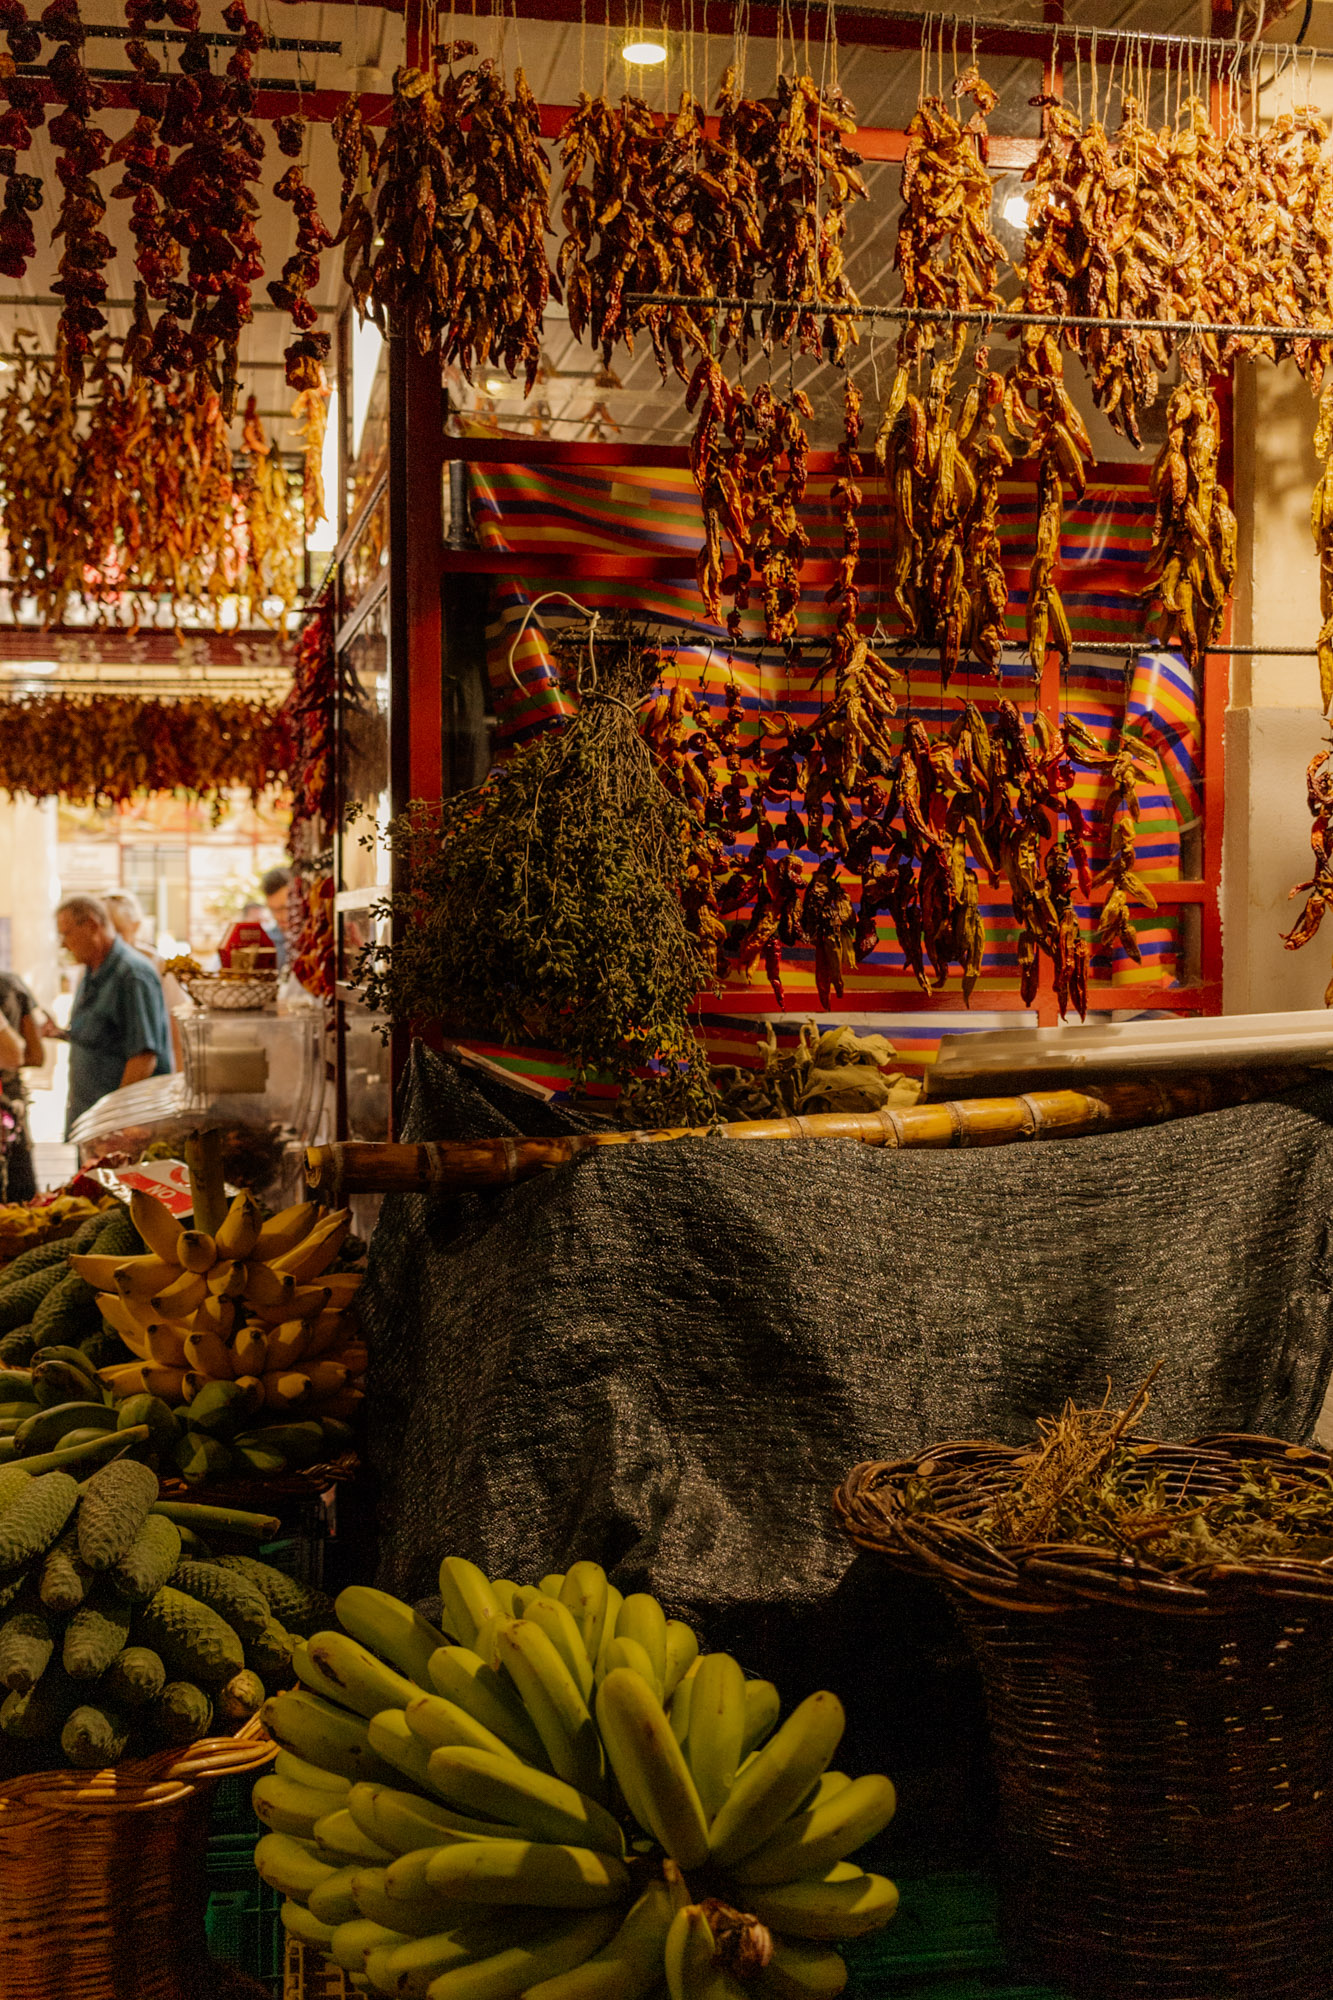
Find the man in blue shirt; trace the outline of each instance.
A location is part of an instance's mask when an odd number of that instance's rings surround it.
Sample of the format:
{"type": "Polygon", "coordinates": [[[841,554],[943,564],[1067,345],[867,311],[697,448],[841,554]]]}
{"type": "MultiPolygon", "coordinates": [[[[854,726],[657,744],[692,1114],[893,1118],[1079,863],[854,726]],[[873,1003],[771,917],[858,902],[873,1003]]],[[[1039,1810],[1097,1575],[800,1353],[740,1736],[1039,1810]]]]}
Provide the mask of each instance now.
{"type": "Polygon", "coordinates": [[[105,905],[92,896],[72,895],[61,903],[55,916],[61,943],[85,970],[75,996],[67,1038],[71,1046],[66,1136],[77,1119],[107,1092],[172,1070],[171,1040],[161,981],[149,959],[129,948],[117,934],[105,905]]]}

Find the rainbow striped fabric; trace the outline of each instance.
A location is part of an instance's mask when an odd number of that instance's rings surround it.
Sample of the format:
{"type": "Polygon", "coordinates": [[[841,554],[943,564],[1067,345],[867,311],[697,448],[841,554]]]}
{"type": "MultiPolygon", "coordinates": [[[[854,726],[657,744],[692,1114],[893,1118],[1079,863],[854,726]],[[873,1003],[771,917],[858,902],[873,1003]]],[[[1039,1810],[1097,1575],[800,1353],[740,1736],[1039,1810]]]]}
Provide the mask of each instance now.
{"type": "MultiPolygon", "coordinates": [[[[518,738],[568,712],[545,637],[549,621],[574,615],[558,598],[531,609],[545,593],[569,591],[585,608],[646,614],[674,650],[680,671],[720,709],[729,678],[739,683],[747,716],[781,707],[799,723],[816,716],[828,692],[817,679],[831,623],[822,596],[841,538],[830,500],[831,474],[811,476],[804,519],[811,542],[799,631],[806,663],[792,672],[779,649],[764,646],[757,616],[746,615],[747,645],[733,652],[722,629],[703,622],[694,578],[561,578],[561,556],[594,550],[629,558],[694,557],[703,536],[698,501],[687,469],[533,467],[518,463],[471,466],[474,519],[482,546],[514,555],[513,575],[496,578],[488,637],[492,687],[502,737],[518,738]]],[[[1083,498],[1066,510],[1058,581],[1076,640],[1076,656],[1061,685],[1060,708],[1108,745],[1127,728],[1155,766],[1139,785],[1138,871],[1149,881],[1179,880],[1182,839],[1199,820],[1202,776],[1201,695],[1183,658],[1143,644],[1142,578],[1151,545],[1153,513],[1146,467],[1117,466],[1095,473],[1083,498]]],[[[972,698],[985,713],[1003,693],[1031,714],[1032,676],[1015,649],[998,688],[980,669],[962,669],[944,693],[935,659],[900,657],[900,709],[937,730],[955,720],[962,700],[972,698]]],[[[849,975],[840,1019],[861,1018],[881,1028],[915,984],[885,917],[877,950],[849,975]]],[[[702,1003],[705,1035],[721,1060],[741,1060],[747,1020],[776,1017],[772,990],[759,974],[734,974],[702,1003]]],[[[1176,984],[1180,942],[1175,910],[1144,916],[1137,928],[1144,966],[1122,956],[1093,960],[1097,983],[1142,990],[1176,984]]],[[[1001,536],[1010,583],[1010,637],[1021,643],[1035,496],[1031,480],[1014,477],[1002,492],[1001,536]]],[[[988,952],[967,1025],[981,1027],[988,997],[1016,989],[1016,933],[1008,898],[982,881],[988,952]]],[[[898,625],[882,586],[887,567],[878,533],[877,479],[866,477],[860,573],[863,630],[877,624],[890,648],[898,625]]],[[[955,1023],[934,1012],[900,1015],[884,1031],[920,1061],[955,1023]]],[[[1105,772],[1079,771],[1074,795],[1094,828],[1094,867],[1105,853],[1109,791],[1105,772]]],[[[784,982],[790,1016],[820,1015],[809,955],[794,953],[784,982]]],[[[1084,905],[1079,916],[1090,933],[1094,914],[1084,905]]]]}

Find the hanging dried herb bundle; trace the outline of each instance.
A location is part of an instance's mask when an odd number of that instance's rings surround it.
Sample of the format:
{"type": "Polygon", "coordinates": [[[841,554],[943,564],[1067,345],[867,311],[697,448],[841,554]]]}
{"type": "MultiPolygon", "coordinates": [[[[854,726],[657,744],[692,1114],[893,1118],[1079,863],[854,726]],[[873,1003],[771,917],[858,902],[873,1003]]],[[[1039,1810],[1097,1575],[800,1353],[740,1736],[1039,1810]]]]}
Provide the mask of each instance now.
{"type": "Polygon", "coordinates": [[[555,1047],[567,1054],[579,1083],[600,1072],[622,1084],[621,1110],[633,1122],[700,1121],[714,1109],[706,1059],[690,1027],[690,1006],[711,975],[682,915],[691,823],[686,807],[664,788],[638,725],[638,706],[660,675],[663,662],[641,628],[619,619],[571,629],[555,646],[577,709],[570,723],[523,745],[478,788],[438,804],[415,803],[390,832],[401,887],[385,905],[394,921],[394,945],[364,965],[369,1003],[400,1021],[439,1019],[458,1032],[555,1047]]]}

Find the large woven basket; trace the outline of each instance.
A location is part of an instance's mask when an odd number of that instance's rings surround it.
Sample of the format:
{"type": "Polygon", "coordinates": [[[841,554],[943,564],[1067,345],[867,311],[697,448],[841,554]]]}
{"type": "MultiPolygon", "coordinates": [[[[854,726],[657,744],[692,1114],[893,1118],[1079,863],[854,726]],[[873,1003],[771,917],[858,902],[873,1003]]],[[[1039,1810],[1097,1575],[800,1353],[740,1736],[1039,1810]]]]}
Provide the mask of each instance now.
{"type": "Polygon", "coordinates": [[[0,1993],[4,2000],[195,2000],[208,1989],[204,1868],[211,1791],[219,1779],[260,1769],[277,1750],[255,1717],[232,1737],[203,1739],[186,1750],[169,1750],[98,1772],[50,1771],[0,1782],[0,1993]]]}
{"type": "MultiPolygon", "coordinates": [[[[1330,2000],[1333,1973],[1333,1562],[1278,1560],[1170,1574],[1139,1555],[1053,1544],[1013,1553],[985,1541],[972,1524],[1012,1480],[1019,1451],[980,1443],[950,1443],[908,1461],[857,1466],[836,1495],[836,1512],[853,1541],[945,1590],[969,1637],[984,1679],[1002,1811],[1001,1859],[1005,1939],[1019,1963],[1079,1995],[1160,2000],[1330,2000]]],[[[1261,1461],[1297,1485],[1328,1479],[1328,1458],[1266,1438],[1228,1436],[1140,1447],[1148,1468],[1163,1470],[1174,1495],[1234,1491],[1242,1461],[1261,1461]]]]}

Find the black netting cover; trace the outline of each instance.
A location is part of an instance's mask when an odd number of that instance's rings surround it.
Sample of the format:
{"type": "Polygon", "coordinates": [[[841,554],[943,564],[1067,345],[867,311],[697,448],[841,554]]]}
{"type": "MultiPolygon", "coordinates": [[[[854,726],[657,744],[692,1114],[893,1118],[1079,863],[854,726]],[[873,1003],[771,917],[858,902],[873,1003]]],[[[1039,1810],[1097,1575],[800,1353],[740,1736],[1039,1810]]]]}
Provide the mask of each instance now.
{"type": "MultiPolygon", "coordinates": [[[[1282,1097],[1128,1133],[973,1151],[900,1153],[847,1142],[730,1143],[720,1139],[605,1150],[505,1192],[453,1201],[389,1198],[373,1239],[363,1307],[370,1345],[370,1453],[379,1484],[380,1583],[412,1599],[433,1593],[441,1553],[464,1553],[492,1573],[529,1581],[582,1556],[603,1561],[623,1589],[645,1588],[795,1694],[831,1673],[830,1653],[910,1706],[920,1677],[904,1667],[897,1640],[910,1624],[909,1664],[951,1650],[936,1612],[880,1603],[877,1566],[854,1560],[831,1520],[830,1490],[852,1463],[962,1436],[1019,1441],[1066,1399],[1129,1394],[1163,1356],[1147,1428],[1172,1438],[1231,1428],[1306,1440],[1317,1418],[1331,1368],[1329,1220],[1333,1210],[1333,1078],[1282,1097]]],[[[417,1046],[404,1087],[402,1137],[432,1140],[568,1130],[572,1122],[499,1084],[474,1081],[417,1046]]]]}

